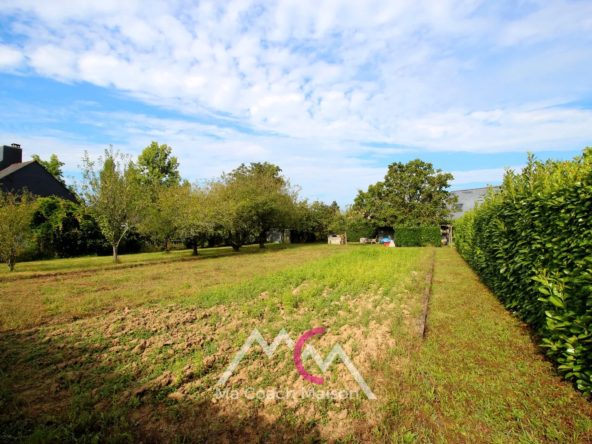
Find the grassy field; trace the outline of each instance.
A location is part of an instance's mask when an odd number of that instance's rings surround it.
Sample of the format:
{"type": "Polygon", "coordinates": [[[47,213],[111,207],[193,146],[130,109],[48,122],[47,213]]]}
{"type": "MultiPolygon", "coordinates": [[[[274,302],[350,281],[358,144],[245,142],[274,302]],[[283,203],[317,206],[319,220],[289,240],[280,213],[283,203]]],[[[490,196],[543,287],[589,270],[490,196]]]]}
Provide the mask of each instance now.
{"type": "MultiPolygon", "coordinates": [[[[141,258],[134,259],[130,256],[123,256],[124,264],[141,263],[146,266],[131,268],[123,266],[111,267],[103,270],[87,268],[90,260],[103,262],[104,258],[72,259],[73,264],[68,265],[69,273],[4,282],[0,281],[0,330],[29,327],[50,321],[57,322],[69,321],[117,308],[130,308],[137,305],[168,301],[185,297],[195,297],[206,290],[246,280],[288,267],[295,266],[343,251],[337,246],[313,244],[299,247],[258,249],[260,247],[247,249],[245,253],[222,255],[210,260],[174,260],[173,252],[164,258],[170,261],[153,263],[165,256],[161,253],[140,254],[141,258]]],[[[40,270],[46,267],[45,261],[26,263],[31,270],[40,270]]],[[[177,252],[176,257],[181,256],[182,252],[177,252]]]]}
{"type": "Polygon", "coordinates": [[[592,409],[587,401],[562,380],[540,353],[535,340],[518,320],[508,314],[453,249],[436,249],[435,272],[426,339],[422,340],[418,334],[426,276],[434,249],[312,245],[216,259],[151,265],[137,268],[74,272],[66,276],[42,277],[5,283],[0,300],[4,316],[0,338],[0,442],[209,442],[470,443],[577,443],[592,442],[592,409]],[[310,340],[323,359],[338,342],[378,398],[370,401],[362,392],[359,399],[293,398],[283,399],[246,399],[245,390],[262,391],[316,389],[357,392],[360,388],[339,358],[323,375],[310,358],[303,364],[311,374],[326,378],[323,386],[315,386],[300,376],[285,343],[269,359],[259,346],[253,346],[224,386],[238,392],[238,399],[218,398],[215,390],[217,381],[255,327],[270,344],[283,328],[294,341],[310,328],[325,327],[325,333],[310,340]],[[57,297],[53,306],[43,300],[48,297],[57,297]]]}
{"type": "Polygon", "coordinates": [[[146,264],[152,264],[183,261],[191,261],[224,256],[232,256],[248,254],[257,254],[270,251],[299,248],[299,244],[267,244],[266,249],[260,249],[258,244],[243,247],[239,253],[234,252],[231,247],[223,247],[199,249],[198,256],[192,256],[192,250],[172,250],[168,253],[158,252],[119,255],[117,265],[113,261],[112,256],[94,256],[66,259],[57,259],[17,263],[15,271],[11,273],[7,266],[0,267],[0,282],[23,279],[45,275],[58,275],[74,273],[81,271],[98,271],[139,266],[146,264]]]}
{"type": "MultiPolygon", "coordinates": [[[[107,442],[186,440],[190,442],[236,442],[238,436],[245,442],[316,441],[352,440],[356,435],[372,439],[374,428],[382,422],[389,395],[383,391],[385,369],[403,368],[408,362],[412,343],[417,341],[417,321],[421,308],[419,302],[429,264],[429,251],[424,249],[394,250],[376,246],[334,248],[323,245],[231,258],[121,270],[110,270],[87,276],[70,276],[62,283],[41,278],[10,283],[10,295],[17,292],[16,284],[23,285],[21,298],[36,284],[38,300],[45,288],[56,288],[62,296],[53,324],[3,333],[0,343],[2,386],[0,393],[2,441],[54,442],[107,442]],[[338,341],[377,395],[380,401],[356,400],[299,399],[280,402],[216,399],[214,388],[223,371],[255,327],[270,343],[282,328],[295,340],[309,328],[324,326],[328,332],[314,343],[323,358],[338,341]],[[111,280],[122,280],[113,294],[99,294],[100,305],[111,311],[99,316],[89,316],[78,290],[90,283],[89,295],[96,295],[98,285],[107,286],[111,280]],[[87,314],[87,318],[63,323],[65,317],[78,309],[87,314]],[[137,272],[158,275],[156,282],[137,272]],[[150,301],[141,299],[152,288],[150,301]],[[184,285],[192,274],[200,277],[184,285]],[[128,308],[118,309],[124,300],[128,308]]],[[[251,387],[258,389],[313,386],[297,374],[290,350],[283,346],[270,360],[255,346],[226,385],[231,388],[251,387]]],[[[358,385],[341,362],[324,375],[324,389],[359,391],[358,385]]],[[[14,322],[28,328],[46,316],[44,305],[31,304],[24,314],[13,316],[14,322]]],[[[16,313],[21,311],[18,296],[5,304],[16,313]]],[[[309,371],[320,376],[320,372],[308,363],[309,371]]]]}

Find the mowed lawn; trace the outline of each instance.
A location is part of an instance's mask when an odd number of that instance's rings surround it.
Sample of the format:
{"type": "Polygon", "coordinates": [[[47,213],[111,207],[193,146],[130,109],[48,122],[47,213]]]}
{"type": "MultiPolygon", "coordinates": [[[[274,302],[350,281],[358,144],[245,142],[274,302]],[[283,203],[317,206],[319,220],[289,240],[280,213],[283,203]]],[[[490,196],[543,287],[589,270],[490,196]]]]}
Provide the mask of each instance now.
{"type": "Polygon", "coordinates": [[[592,443],[592,407],[589,401],[561,378],[552,363],[545,359],[544,352],[528,327],[506,310],[454,249],[437,249],[433,286],[426,339],[410,366],[404,384],[392,388],[403,394],[400,398],[401,403],[393,420],[409,434],[411,442],[454,443],[592,443]]]}
{"type": "Polygon", "coordinates": [[[0,282],[23,279],[45,275],[58,275],[69,274],[81,271],[98,271],[139,266],[146,264],[151,264],[182,261],[191,261],[224,256],[233,256],[258,253],[288,249],[301,248],[301,244],[267,244],[265,249],[260,249],[258,244],[245,246],[237,253],[230,247],[221,247],[198,249],[198,256],[192,256],[192,249],[172,250],[168,253],[160,252],[154,252],[118,255],[118,264],[113,262],[112,256],[93,256],[65,259],[58,259],[24,262],[17,262],[14,272],[10,272],[8,266],[0,266],[0,282]]]}
{"type": "Polygon", "coordinates": [[[562,380],[551,363],[545,359],[528,328],[504,309],[453,248],[386,248],[379,246],[330,246],[321,244],[257,254],[38,278],[10,282],[0,298],[14,298],[3,306],[14,309],[13,327],[6,322],[0,336],[0,442],[208,442],[471,443],[592,443],[592,410],[589,401],[562,380]],[[283,328],[294,342],[307,330],[323,326],[326,332],[309,340],[324,359],[338,342],[378,399],[370,401],[362,392],[359,398],[335,399],[320,398],[246,399],[246,389],[265,393],[285,389],[360,392],[360,387],[339,358],[323,374],[310,358],[303,363],[311,375],[326,378],[322,387],[304,380],[295,369],[291,350],[283,343],[270,359],[258,345],[253,346],[223,387],[238,392],[238,399],[218,398],[215,385],[255,327],[269,344],[283,328]],[[425,339],[418,335],[427,275],[435,252],[435,270],[425,339]],[[61,297],[52,309],[45,297],[61,297]],[[28,295],[37,302],[17,307],[28,295]]]}

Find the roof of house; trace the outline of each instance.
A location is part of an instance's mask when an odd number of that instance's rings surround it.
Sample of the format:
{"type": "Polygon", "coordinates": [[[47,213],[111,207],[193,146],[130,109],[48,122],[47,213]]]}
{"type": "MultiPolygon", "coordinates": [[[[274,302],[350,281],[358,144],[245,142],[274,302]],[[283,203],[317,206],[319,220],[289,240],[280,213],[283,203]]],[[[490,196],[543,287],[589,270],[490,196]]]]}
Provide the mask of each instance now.
{"type": "Polygon", "coordinates": [[[41,197],[56,196],[73,202],[77,201],[76,196],[66,187],[64,183],[57,179],[35,160],[25,162],[12,164],[0,171],[0,189],[8,192],[12,191],[19,192],[26,188],[30,193],[41,197]]]}
{"type": "Polygon", "coordinates": [[[21,163],[13,164],[6,168],[0,171],[0,179],[6,177],[24,167],[36,161],[32,160],[33,161],[29,161],[21,163]]]}

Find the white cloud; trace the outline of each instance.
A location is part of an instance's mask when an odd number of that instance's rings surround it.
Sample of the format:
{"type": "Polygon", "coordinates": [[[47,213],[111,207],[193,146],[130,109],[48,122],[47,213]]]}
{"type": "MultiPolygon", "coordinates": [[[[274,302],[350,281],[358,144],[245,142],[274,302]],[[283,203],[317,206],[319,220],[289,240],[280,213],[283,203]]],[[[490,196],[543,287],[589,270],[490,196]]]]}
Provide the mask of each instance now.
{"type": "Polygon", "coordinates": [[[22,52],[16,49],[9,46],[0,44],[0,69],[12,69],[18,67],[24,59],[22,52]]]}
{"type": "Polygon", "coordinates": [[[0,69],[39,75],[70,83],[85,82],[113,89],[145,103],[185,114],[187,119],[163,119],[109,112],[91,117],[105,132],[134,149],[155,138],[182,148],[188,170],[203,174],[234,167],[236,162],[273,159],[302,179],[320,185],[326,176],[339,183],[339,190],[366,186],[370,178],[381,177],[375,162],[404,148],[428,151],[500,152],[580,149],[592,139],[592,110],[571,104],[590,96],[589,66],[592,62],[592,3],[583,1],[556,0],[520,2],[520,7],[502,2],[447,0],[396,1],[370,0],[289,0],[277,1],[237,0],[171,1],[105,0],[65,1],[6,0],[0,3],[0,12],[11,19],[5,34],[17,37],[8,45],[0,43],[0,69]],[[205,116],[225,121],[224,125],[194,123],[205,116]],[[252,135],[229,129],[229,125],[251,128],[252,135]],[[340,164],[326,172],[323,167],[337,158],[340,164]],[[357,157],[357,165],[346,164],[357,157]]]}
{"type": "MultiPolygon", "coordinates": [[[[85,81],[101,86],[112,86],[151,104],[173,108],[189,114],[219,111],[259,130],[272,130],[286,136],[397,143],[434,149],[467,150],[512,150],[534,142],[523,122],[515,121],[513,92],[501,98],[502,106],[491,110],[492,99],[484,89],[471,98],[461,82],[465,72],[482,71],[476,57],[478,52],[558,36],[557,26],[547,26],[557,13],[563,23],[573,21],[582,41],[589,41],[592,30],[584,1],[567,5],[562,1],[529,4],[530,12],[512,20],[502,20],[508,11],[494,10],[478,13],[490,6],[478,1],[369,2],[320,0],[265,2],[234,0],[223,2],[149,2],[126,2],[120,5],[114,1],[52,2],[51,8],[42,2],[3,2],[0,11],[33,16],[32,25],[18,19],[13,28],[28,39],[23,49],[36,73],[65,81],[85,81]],[[498,129],[467,116],[473,110],[473,114],[498,112],[498,129]]],[[[585,117],[577,127],[555,121],[554,128],[562,134],[575,130],[570,139],[591,135],[585,117]]],[[[581,57],[562,64],[562,74],[581,57]]],[[[553,97],[559,104],[566,99],[553,97]]]]}
{"type": "Polygon", "coordinates": [[[47,75],[62,80],[70,81],[75,79],[76,73],[76,62],[77,56],[73,51],[61,48],[55,45],[48,44],[33,48],[28,54],[30,60],[29,65],[42,75],[47,75]]]}
{"type": "Polygon", "coordinates": [[[546,4],[539,4],[536,11],[504,26],[500,37],[503,44],[510,45],[525,43],[535,43],[568,34],[576,35],[580,33],[589,34],[592,30],[592,3],[588,1],[578,1],[574,2],[564,1],[556,1],[546,4]]]}
{"type": "Polygon", "coordinates": [[[581,149],[592,136],[592,110],[561,107],[549,107],[545,105],[518,107],[485,111],[451,110],[444,113],[430,114],[419,118],[403,120],[402,125],[406,130],[396,140],[403,145],[422,146],[437,151],[462,151],[488,153],[510,151],[536,151],[570,149],[581,149]]]}

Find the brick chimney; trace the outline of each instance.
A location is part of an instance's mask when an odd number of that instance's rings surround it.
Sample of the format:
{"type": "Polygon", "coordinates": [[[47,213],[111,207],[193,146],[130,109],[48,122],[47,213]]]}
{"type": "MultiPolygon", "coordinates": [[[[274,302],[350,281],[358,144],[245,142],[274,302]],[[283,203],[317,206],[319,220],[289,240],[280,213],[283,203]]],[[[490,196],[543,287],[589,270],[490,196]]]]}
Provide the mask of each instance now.
{"type": "Polygon", "coordinates": [[[22,150],[20,145],[14,143],[10,146],[4,145],[0,152],[0,171],[8,167],[13,164],[22,163],[22,150]]]}

